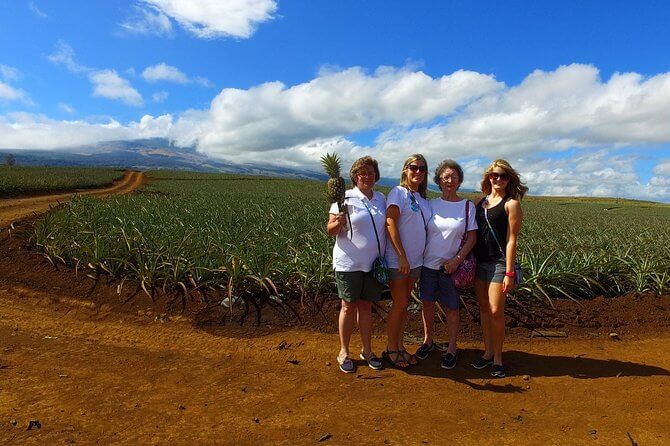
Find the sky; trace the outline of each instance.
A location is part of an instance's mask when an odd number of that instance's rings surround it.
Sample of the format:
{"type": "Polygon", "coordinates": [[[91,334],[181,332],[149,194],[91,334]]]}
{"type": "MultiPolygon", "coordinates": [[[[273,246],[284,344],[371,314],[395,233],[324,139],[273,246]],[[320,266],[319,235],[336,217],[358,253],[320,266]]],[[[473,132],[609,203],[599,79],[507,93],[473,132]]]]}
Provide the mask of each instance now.
{"type": "Polygon", "coordinates": [[[463,187],[477,189],[483,172],[494,158],[508,159],[535,195],[606,196],[670,202],[670,3],[663,1],[500,1],[208,0],[0,0],[0,148],[53,150],[116,140],[163,137],[218,159],[239,163],[261,163],[319,172],[321,154],[334,151],[341,155],[345,172],[359,156],[370,155],[378,160],[383,178],[399,178],[404,159],[415,152],[425,154],[431,168],[447,157],[457,160],[465,170],[463,187]]]}

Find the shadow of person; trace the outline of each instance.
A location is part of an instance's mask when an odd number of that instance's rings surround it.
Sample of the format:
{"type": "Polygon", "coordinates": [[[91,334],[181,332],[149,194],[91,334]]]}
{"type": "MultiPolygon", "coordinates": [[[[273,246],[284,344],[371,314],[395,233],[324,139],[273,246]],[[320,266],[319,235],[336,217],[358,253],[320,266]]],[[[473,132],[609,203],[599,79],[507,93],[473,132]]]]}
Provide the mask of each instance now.
{"type": "MultiPolygon", "coordinates": [[[[507,377],[515,377],[528,375],[532,377],[553,377],[566,376],[578,379],[589,379],[628,376],[670,376],[670,371],[660,367],[612,359],[599,359],[582,356],[560,356],[544,355],[512,350],[504,353],[505,368],[507,377]]],[[[408,374],[448,379],[464,384],[476,390],[489,391],[503,393],[518,393],[523,392],[523,388],[512,384],[507,381],[491,378],[489,367],[481,370],[474,369],[470,364],[476,360],[482,352],[478,349],[460,349],[457,366],[450,370],[441,369],[441,355],[436,352],[432,353],[430,357],[407,371],[408,374]],[[484,383],[470,380],[487,380],[491,380],[484,383]]]]}

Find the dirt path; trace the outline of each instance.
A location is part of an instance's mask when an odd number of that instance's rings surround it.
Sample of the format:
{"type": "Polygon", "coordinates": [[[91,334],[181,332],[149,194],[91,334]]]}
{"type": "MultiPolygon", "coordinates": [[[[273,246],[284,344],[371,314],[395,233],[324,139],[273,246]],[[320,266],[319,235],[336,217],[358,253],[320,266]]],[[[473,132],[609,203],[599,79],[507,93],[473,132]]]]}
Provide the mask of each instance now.
{"type": "MultiPolygon", "coordinates": [[[[169,317],[142,310],[123,310],[113,288],[88,282],[86,277],[74,278],[71,270],[56,270],[38,255],[25,252],[18,241],[5,233],[0,238],[0,444],[318,444],[398,444],[530,444],[661,445],[670,443],[670,358],[667,347],[670,335],[664,324],[655,332],[624,331],[619,342],[597,332],[593,338],[531,339],[516,333],[506,345],[507,378],[496,380],[467,366],[478,355],[477,342],[461,342],[459,365],[452,371],[441,370],[437,354],[409,372],[395,370],[373,371],[359,363],[358,373],[344,376],[333,361],[338,347],[337,335],[301,329],[226,326],[203,330],[184,317],[169,317]],[[36,420],[41,427],[27,428],[36,420]]],[[[32,198],[0,214],[2,223],[49,207],[45,202],[32,198]]],[[[103,193],[128,191],[142,182],[140,174],[130,174],[122,184],[103,193]]],[[[385,344],[381,334],[372,340],[378,354],[385,344]]],[[[67,194],[49,200],[70,198],[67,194]]]]}
{"type": "Polygon", "coordinates": [[[30,197],[11,199],[4,199],[0,200],[0,229],[8,226],[14,221],[47,211],[50,206],[54,206],[61,202],[68,201],[75,195],[84,195],[99,196],[117,194],[126,194],[135,190],[141,185],[144,180],[144,173],[133,171],[127,171],[122,179],[111,186],[99,189],[83,190],[71,192],[30,197]]]}

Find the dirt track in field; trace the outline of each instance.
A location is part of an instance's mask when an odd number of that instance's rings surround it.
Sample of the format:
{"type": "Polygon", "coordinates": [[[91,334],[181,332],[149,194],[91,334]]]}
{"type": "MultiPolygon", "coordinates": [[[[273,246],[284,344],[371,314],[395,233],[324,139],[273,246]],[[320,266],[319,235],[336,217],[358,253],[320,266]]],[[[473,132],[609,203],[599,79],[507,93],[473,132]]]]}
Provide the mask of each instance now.
{"type": "MultiPolygon", "coordinates": [[[[437,353],[410,372],[395,370],[373,371],[359,363],[358,373],[349,376],[338,371],[334,358],[338,347],[337,335],[306,329],[261,325],[198,327],[188,317],[158,314],[143,293],[124,307],[110,285],[97,284],[62,267],[56,270],[40,257],[25,250],[4,231],[0,239],[0,444],[318,444],[409,444],[537,444],[662,445],[670,442],[670,335],[666,325],[637,332],[634,322],[622,326],[620,341],[592,328],[590,335],[553,339],[531,338],[516,330],[506,346],[507,378],[494,380],[466,365],[477,356],[478,341],[470,340],[460,343],[460,362],[453,371],[441,370],[437,353]],[[28,429],[31,420],[39,420],[41,428],[28,429]]],[[[668,296],[659,297],[658,311],[668,312],[668,296]]],[[[381,334],[372,340],[379,354],[385,343],[381,334]]],[[[352,352],[360,346],[358,339],[352,340],[352,352]]]]}
{"type": "Polygon", "coordinates": [[[144,173],[133,171],[127,171],[122,179],[116,182],[111,186],[99,189],[81,190],[71,192],[19,198],[5,199],[0,199],[0,229],[7,227],[13,222],[33,215],[42,213],[48,210],[51,206],[55,206],[62,202],[68,201],[75,195],[101,196],[108,195],[118,195],[130,193],[138,188],[143,182],[145,177],[144,173]]]}

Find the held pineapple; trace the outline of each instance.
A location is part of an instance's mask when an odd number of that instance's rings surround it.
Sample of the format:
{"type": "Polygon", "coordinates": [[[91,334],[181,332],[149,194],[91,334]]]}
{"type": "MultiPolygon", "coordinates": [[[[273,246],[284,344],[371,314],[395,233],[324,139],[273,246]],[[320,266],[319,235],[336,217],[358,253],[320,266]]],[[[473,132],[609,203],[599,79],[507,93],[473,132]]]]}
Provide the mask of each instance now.
{"type": "Polygon", "coordinates": [[[347,209],[344,202],[345,196],[345,181],[340,175],[341,168],[340,159],[336,153],[329,154],[328,153],[321,158],[321,161],[325,171],[329,177],[326,187],[328,200],[332,203],[337,203],[340,212],[347,214],[347,209]]]}

